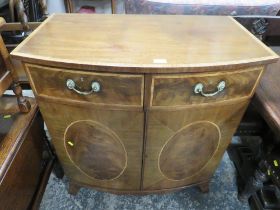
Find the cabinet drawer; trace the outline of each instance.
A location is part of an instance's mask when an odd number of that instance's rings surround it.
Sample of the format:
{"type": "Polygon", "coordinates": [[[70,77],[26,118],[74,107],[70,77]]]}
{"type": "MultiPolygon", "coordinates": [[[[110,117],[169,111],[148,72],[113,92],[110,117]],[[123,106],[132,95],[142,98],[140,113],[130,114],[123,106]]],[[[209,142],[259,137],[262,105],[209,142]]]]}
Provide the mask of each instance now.
{"type": "Polygon", "coordinates": [[[88,102],[96,104],[107,105],[143,106],[143,95],[144,79],[142,75],[114,74],[107,73],[85,72],[74,70],[70,70],[47,67],[39,66],[30,64],[26,64],[26,69],[36,95],[51,98],[56,98],[69,101],[69,100],[74,101],[88,102]],[[68,88],[66,82],[70,79],[75,83],[74,87],[77,91],[68,88]],[[100,84],[100,90],[91,92],[93,82],[100,84]],[[76,92],[80,90],[80,93],[76,92]],[[88,93],[86,95],[82,93],[88,93]]]}
{"type": "Polygon", "coordinates": [[[151,106],[180,106],[213,102],[235,99],[243,97],[250,97],[252,94],[255,86],[263,70],[263,67],[258,67],[228,73],[186,74],[157,76],[153,76],[152,83],[151,106]],[[220,90],[217,90],[219,86],[220,90]]]}

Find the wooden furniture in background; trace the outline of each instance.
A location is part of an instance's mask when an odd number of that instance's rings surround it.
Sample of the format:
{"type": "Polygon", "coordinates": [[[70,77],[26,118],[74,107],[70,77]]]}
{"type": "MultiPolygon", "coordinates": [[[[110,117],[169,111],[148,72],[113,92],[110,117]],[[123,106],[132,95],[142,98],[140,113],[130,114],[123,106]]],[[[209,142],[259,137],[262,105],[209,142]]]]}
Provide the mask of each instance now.
{"type": "Polygon", "coordinates": [[[41,21],[45,19],[49,15],[48,12],[47,4],[46,0],[19,0],[10,0],[9,3],[9,7],[11,19],[11,23],[16,21],[16,19],[23,24],[25,31],[29,31],[28,25],[28,21],[33,21],[33,22],[37,21],[41,21]],[[16,11],[16,16],[15,14],[16,11]]]}
{"type": "Polygon", "coordinates": [[[0,196],[1,208],[6,209],[29,209],[33,206],[38,206],[40,202],[51,171],[53,167],[54,160],[50,153],[43,153],[46,151],[46,139],[44,131],[44,124],[41,116],[39,113],[35,100],[30,99],[31,103],[31,109],[29,113],[23,114],[18,110],[17,103],[15,97],[5,97],[0,98],[0,127],[1,125],[0,134],[0,196]]]}
{"type": "MultiPolygon", "coordinates": [[[[65,4],[65,9],[67,13],[75,13],[75,1],[79,1],[77,0],[64,0],[65,4]]],[[[117,5],[116,0],[111,0],[111,6],[112,14],[116,14],[116,7],[117,5]]]]}
{"type": "MultiPolygon", "coordinates": [[[[256,92],[251,105],[243,118],[237,133],[240,138],[238,142],[237,141],[233,142],[228,149],[229,156],[236,167],[238,190],[238,196],[239,200],[247,201],[249,198],[249,204],[252,209],[267,209],[272,208],[279,209],[279,199],[277,195],[280,184],[279,180],[280,176],[279,164],[280,160],[280,140],[279,136],[280,128],[280,119],[279,92],[280,88],[279,84],[280,74],[280,59],[277,63],[269,65],[263,75],[259,85],[256,89],[256,92]]],[[[280,46],[273,46],[272,49],[279,54],[280,50],[280,46]]]]}
{"type": "Polygon", "coordinates": [[[39,27],[12,52],[13,57],[19,59],[24,64],[33,90],[52,138],[55,148],[66,174],[70,179],[69,193],[76,193],[80,186],[90,186],[102,190],[119,193],[146,193],[168,191],[196,184],[204,191],[208,191],[208,183],[221,159],[267,65],[277,60],[279,57],[230,17],[180,16],[91,15],[61,14],[52,16],[39,27]]]}
{"type": "MultiPolygon", "coordinates": [[[[278,82],[280,79],[280,61],[278,61],[278,62],[269,66],[269,71],[268,71],[264,74],[259,86],[257,89],[255,97],[253,101],[253,103],[258,111],[266,121],[275,134],[279,134],[280,132],[280,111],[279,107],[280,103],[279,93],[280,89],[280,85],[278,82]]],[[[280,51],[278,47],[278,52],[280,55],[280,51]]]]}
{"type": "MultiPolygon", "coordinates": [[[[22,97],[22,90],[14,74],[15,70],[11,62],[9,54],[5,46],[1,36],[0,37],[0,95],[0,197],[1,209],[37,209],[41,199],[51,171],[53,167],[54,160],[54,156],[51,151],[45,135],[43,120],[39,112],[38,107],[34,99],[22,97]],[[16,96],[3,96],[4,91],[8,89],[11,85],[16,96]]],[[[0,18],[0,25],[6,24],[4,19],[0,18]]]]}
{"type": "MultiPolygon", "coordinates": [[[[0,91],[0,97],[8,87],[12,84],[13,88],[12,88],[17,98],[18,103],[20,111],[23,112],[29,112],[30,108],[30,104],[29,103],[22,95],[22,90],[16,77],[14,77],[15,73],[15,70],[12,64],[9,53],[8,52],[3,41],[2,37],[0,35],[0,46],[1,60],[1,64],[2,70],[0,70],[1,71],[3,76],[1,80],[0,91]]],[[[6,21],[2,18],[0,18],[0,27],[4,25],[6,21]]]]}
{"type": "Polygon", "coordinates": [[[41,7],[42,14],[43,18],[42,16],[43,19],[47,18],[48,14],[49,16],[47,4],[47,0],[39,0],[40,7],[41,7]]]}
{"type": "MultiPolygon", "coordinates": [[[[28,82],[28,80],[24,69],[22,65],[18,60],[12,59],[11,60],[12,64],[14,68],[17,70],[13,72],[13,76],[15,80],[22,84],[27,84],[28,82]]],[[[17,31],[24,31],[24,27],[21,23],[17,22],[15,23],[4,23],[0,29],[0,32],[7,32],[11,33],[17,31]]],[[[29,28],[31,30],[33,30],[38,27],[41,23],[39,22],[28,22],[29,28]]],[[[19,43],[6,44],[6,48],[7,48],[9,52],[13,50],[18,44],[19,43]]]]}

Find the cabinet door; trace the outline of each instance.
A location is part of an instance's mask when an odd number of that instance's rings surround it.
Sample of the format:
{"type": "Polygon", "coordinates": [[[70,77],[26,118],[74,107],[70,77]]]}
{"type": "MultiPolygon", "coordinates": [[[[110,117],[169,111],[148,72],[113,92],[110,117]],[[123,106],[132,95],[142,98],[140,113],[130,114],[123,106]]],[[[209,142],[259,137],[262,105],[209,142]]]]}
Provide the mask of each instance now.
{"type": "Polygon", "coordinates": [[[89,185],[98,188],[113,190],[140,190],[142,155],[143,131],[143,112],[139,111],[113,110],[106,110],[101,108],[81,106],[58,104],[47,102],[40,102],[39,105],[51,135],[54,146],[67,176],[72,180],[83,185],[89,185]]]}
{"type": "Polygon", "coordinates": [[[145,151],[144,173],[143,186],[143,190],[151,190],[166,189],[185,186],[209,180],[221,159],[236,129],[247,106],[248,102],[243,100],[243,102],[236,102],[231,104],[220,103],[220,105],[216,104],[200,105],[193,106],[177,110],[153,109],[148,111],[147,122],[147,135],[145,151]]]}

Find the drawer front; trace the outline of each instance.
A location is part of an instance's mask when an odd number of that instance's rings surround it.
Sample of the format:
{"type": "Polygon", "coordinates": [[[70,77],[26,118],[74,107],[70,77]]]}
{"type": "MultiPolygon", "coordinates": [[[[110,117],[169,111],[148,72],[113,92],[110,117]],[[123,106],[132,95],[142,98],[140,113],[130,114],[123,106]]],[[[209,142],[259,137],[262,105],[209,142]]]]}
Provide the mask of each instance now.
{"type": "Polygon", "coordinates": [[[113,74],[105,73],[100,73],[86,72],[38,66],[30,64],[26,64],[26,69],[36,95],[44,97],[75,101],[89,102],[94,104],[109,105],[142,106],[143,102],[143,95],[144,79],[142,75],[113,74]],[[89,93],[92,89],[93,82],[100,84],[100,90],[86,95],[82,94],[84,93],[89,93]],[[82,93],[78,93],[73,89],[69,89],[66,84],[70,78],[75,84],[74,88],[82,93]]]}
{"type": "Polygon", "coordinates": [[[152,90],[151,106],[180,106],[213,102],[229,100],[245,97],[249,97],[253,94],[254,88],[263,70],[263,66],[262,67],[254,68],[237,71],[229,73],[196,74],[183,74],[171,76],[170,75],[158,76],[154,76],[152,80],[152,85],[151,92],[152,90]]]}

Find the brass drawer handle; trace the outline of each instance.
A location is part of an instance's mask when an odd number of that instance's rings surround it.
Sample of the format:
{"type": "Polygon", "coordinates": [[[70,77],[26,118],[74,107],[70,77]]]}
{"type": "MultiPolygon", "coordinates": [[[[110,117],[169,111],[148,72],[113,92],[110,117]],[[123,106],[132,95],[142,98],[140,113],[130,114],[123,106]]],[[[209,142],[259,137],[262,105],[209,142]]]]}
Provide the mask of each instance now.
{"type": "Polygon", "coordinates": [[[194,93],[196,94],[200,94],[205,97],[211,97],[216,95],[221,92],[225,89],[226,85],[225,81],[220,81],[217,86],[217,91],[216,91],[212,93],[204,93],[203,91],[204,85],[201,83],[196,84],[194,88],[194,93]]]}
{"type": "Polygon", "coordinates": [[[77,88],[75,82],[71,79],[67,79],[66,84],[66,85],[69,90],[73,90],[77,93],[81,95],[88,95],[94,93],[100,92],[101,88],[101,86],[99,82],[95,81],[94,80],[91,84],[91,90],[89,91],[82,91],[78,89],[77,88]]]}

